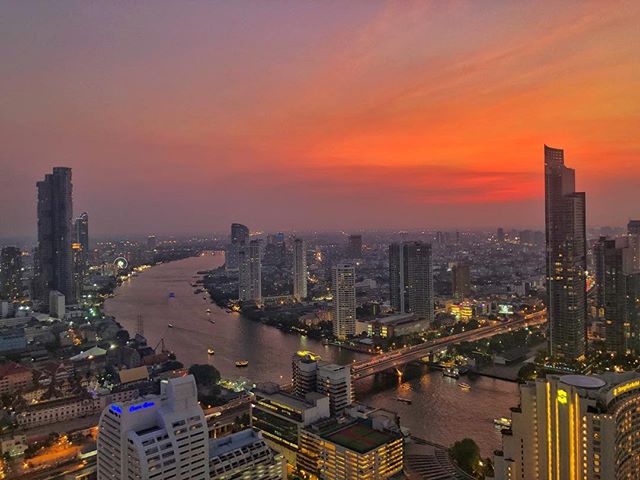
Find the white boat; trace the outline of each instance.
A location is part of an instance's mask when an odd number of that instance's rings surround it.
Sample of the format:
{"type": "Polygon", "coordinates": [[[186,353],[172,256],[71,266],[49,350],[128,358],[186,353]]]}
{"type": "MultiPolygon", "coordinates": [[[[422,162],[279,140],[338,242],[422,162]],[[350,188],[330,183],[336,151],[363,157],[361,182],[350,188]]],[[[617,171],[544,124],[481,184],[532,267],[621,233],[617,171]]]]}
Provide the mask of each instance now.
{"type": "Polygon", "coordinates": [[[174,327],[173,324],[169,323],[168,326],[168,328],[173,328],[174,327]]]}
{"type": "Polygon", "coordinates": [[[210,356],[215,354],[215,350],[212,348],[208,348],[207,352],[210,356]]]}
{"type": "Polygon", "coordinates": [[[249,361],[247,360],[239,360],[235,362],[235,366],[239,368],[243,367],[247,367],[249,363],[249,361]]]}
{"type": "Polygon", "coordinates": [[[468,384],[463,382],[460,382],[456,385],[462,389],[465,390],[470,390],[471,388],[472,387],[468,384]]]}
{"type": "Polygon", "coordinates": [[[499,418],[495,418],[493,422],[496,428],[510,428],[512,424],[511,419],[505,417],[501,417],[499,418]]]}

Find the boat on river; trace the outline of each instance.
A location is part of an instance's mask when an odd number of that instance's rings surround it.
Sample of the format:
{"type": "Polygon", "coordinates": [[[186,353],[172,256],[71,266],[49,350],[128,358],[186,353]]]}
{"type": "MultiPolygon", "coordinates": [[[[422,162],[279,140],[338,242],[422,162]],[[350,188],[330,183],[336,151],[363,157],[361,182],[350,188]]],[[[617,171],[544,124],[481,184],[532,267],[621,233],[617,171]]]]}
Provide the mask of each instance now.
{"type": "Polygon", "coordinates": [[[173,324],[169,323],[168,326],[168,328],[173,328],[174,327],[173,324]]]}
{"type": "Polygon", "coordinates": [[[207,351],[208,355],[212,356],[213,355],[215,354],[215,350],[214,349],[210,347],[207,351]]]}
{"type": "Polygon", "coordinates": [[[246,367],[248,366],[249,362],[248,360],[239,360],[235,362],[235,366],[239,368],[246,367]]]}
{"type": "Polygon", "coordinates": [[[457,383],[458,387],[464,390],[470,390],[471,388],[471,386],[469,384],[462,382],[457,383]]]}
{"type": "Polygon", "coordinates": [[[495,418],[493,422],[495,427],[500,429],[505,428],[511,428],[512,423],[510,419],[505,417],[501,417],[499,418],[495,418]]]}
{"type": "Polygon", "coordinates": [[[458,379],[460,375],[458,369],[455,367],[447,367],[442,370],[444,376],[456,379],[458,379]]]}
{"type": "Polygon", "coordinates": [[[412,400],[407,398],[400,397],[396,397],[396,401],[404,403],[410,405],[412,404],[412,400]]]}

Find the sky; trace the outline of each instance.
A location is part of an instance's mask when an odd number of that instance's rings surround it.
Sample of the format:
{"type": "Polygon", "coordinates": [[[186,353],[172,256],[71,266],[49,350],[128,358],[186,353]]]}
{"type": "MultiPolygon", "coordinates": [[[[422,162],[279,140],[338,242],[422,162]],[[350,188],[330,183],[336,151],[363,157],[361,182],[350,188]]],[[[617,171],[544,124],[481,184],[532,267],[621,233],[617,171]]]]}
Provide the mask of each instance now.
{"type": "Polygon", "coordinates": [[[88,211],[93,234],[158,234],[225,231],[234,220],[249,225],[252,230],[473,229],[494,227],[543,228],[543,144],[565,149],[566,164],[576,169],[578,189],[586,191],[588,223],[592,225],[621,225],[640,214],[640,1],[416,1],[162,1],[113,2],[4,0],[0,5],[0,237],[35,235],[36,182],[55,166],[73,167],[74,212],[88,211]]]}

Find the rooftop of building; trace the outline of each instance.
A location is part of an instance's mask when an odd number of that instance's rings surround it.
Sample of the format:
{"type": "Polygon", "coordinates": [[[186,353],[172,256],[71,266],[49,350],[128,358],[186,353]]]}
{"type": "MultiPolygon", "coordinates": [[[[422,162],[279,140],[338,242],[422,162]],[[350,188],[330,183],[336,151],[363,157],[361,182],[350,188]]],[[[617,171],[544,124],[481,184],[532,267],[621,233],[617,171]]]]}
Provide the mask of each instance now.
{"type": "Polygon", "coordinates": [[[293,395],[280,389],[278,385],[268,382],[263,384],[259,384],[254,390],[254,394],[267,398],[271,400],[285,405],[296,410],[301,411],[314,407],[319,399],[327,398],[326,396],[316,392],[310,392],[306,394],[304,398],[293,395]]]}
{"type": "Polygon", "coordinates": [[[3,378],[7,376],[31,372],[31,369],[23,365],[13,362],[8,362],[0,364],[0,378],[3,378]]]}
{"type": "Polygon", "coordinates": [[[262,440],[261,434],[251,429],[247,429],[218,439],[211,439],[209,442],[209,454],[210,458],[226,454],[227,453],[250,445],[262,440]]]}
{"type": "Polygon", "coordinates": [[[401,313],[397,314],[393,314],[391,315],[378,317],[368,321],[371,323],[378,323],[389,326],[390,325],[398,325],[412,322],[418,319],[415,314],[411,313],[401,313]]]}
{"type": "Polygon", "coordinates": [[[374,429],[366,421],[358,420],[347,424],[336,422],[325,424],[320,428],[319,435],[323,438],[350,450],[363,454],[376,449],[385,444],[400,438],[399,434],[394,434],[374,429]]]}

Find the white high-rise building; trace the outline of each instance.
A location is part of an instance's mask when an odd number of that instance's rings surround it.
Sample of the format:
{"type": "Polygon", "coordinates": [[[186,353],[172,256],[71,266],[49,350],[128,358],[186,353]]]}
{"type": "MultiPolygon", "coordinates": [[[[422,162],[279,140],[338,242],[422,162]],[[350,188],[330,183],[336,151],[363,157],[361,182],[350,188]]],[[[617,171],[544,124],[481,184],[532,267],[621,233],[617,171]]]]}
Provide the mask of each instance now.
{"type": "Polygon", "coordinates": [[[352,404],[354,395],[351,379],[351,367],[348,365],[340,365],[325,363],[320,363],[317,372],[317,392],[326,395],[330,398],[330,411],[333,416],[342,414],[346,408],[352,404]]]}
{"type": "Polygon", "coordinates": [[[261,289],[261,246],[259,240],[253,240],[246,244],[241,246],[239,253],[239,301],[253,301],[260,304],[262,300],[261,289]]]}
{"type": "Polygon", "coordinates": [[[352,264],[342,263],[333,267],[332,271],[333,293],[333,333],[337,338],[342,339],[355,335],[356,331],[356,304],[355,281],[355,268],[352,264]]]}
{"type": "Polygon", "coordinates": [[[633,372],[621,373],[608,373],[595,376],[573,375],[548,375],[546,379],[540,379],[520,385],[520,406],[511,409],[512,423],[511,428],[503,430],[503,448],[494,455],[495,480],[614,480],[638,478],[638,466],[640,462],[640,444],[638,440],[640,429],[640,374],[633,372]]]}
{"type": "Polygon", "coordinates": [[[49,312],[51,316],[61,319],[64,317],[66,308],[65,295],[58,291],[54,290],[49,290],[49,312]]]}
{"type": "Polygon", "coordinates": [[[210,479],[209,464],[209,445],[207,423],[203,412],[197,401],[197,390],[193,376],[188,376],[161,381],[161,394],[142,397],[130,402],[112,404],[105,409],[100,418],[97,445],[97,480],[206,480],[210,479]]]}
{"type": "Polygon", "coordinates": [[[307,270],[306,247],[304,240],[300,239],[295,239],[293,247],[293,295],[296,300],[299,301],[307,297],[307,278],[308,274],[307,270]]]}

